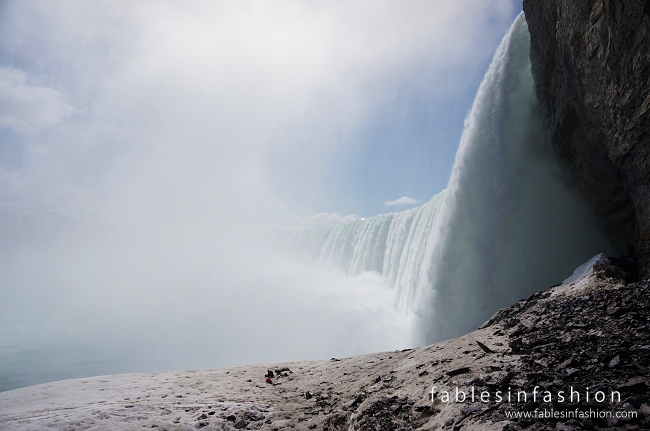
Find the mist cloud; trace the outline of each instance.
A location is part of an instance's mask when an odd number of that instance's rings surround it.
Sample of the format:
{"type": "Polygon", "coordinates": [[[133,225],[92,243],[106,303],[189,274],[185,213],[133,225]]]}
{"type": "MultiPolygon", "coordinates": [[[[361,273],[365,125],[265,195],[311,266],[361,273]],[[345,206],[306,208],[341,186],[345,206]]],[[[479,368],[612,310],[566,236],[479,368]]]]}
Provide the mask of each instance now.
{"type": "Polygon", "coordinates": [[[323,212],[315,215],[306,217],[303,219],[301,224],[308,226],[332,226],[340,223],[352,221],[359,217],[355,215],[342,215],[338,213],[327,213],[323,212]]]}
{"type": "Polygon", "coordinates": [[[0,127],[7,128],[19,133],[33,133],[43,129],[60,123],[72,113],[72,107],[62,102],[62,94],[54,89],[41,86],[28,84],[26,74],[20,70],[9,68],[0,68],[0,127]]]}
{"type": "MultiPolygon", "coordinates": [[[[334,196],[323,177],[344,155],[355,150],[354,134],[407,85],[430,97],[451,94],[464,83],[454,81],[455,72],[491,55],[489,40],[499,40],[503,29],[494,23],[508,24],[514,7],[510,1],[467,0],[405,3],[295,2],[22,2],[5,5],[0,16],[0,127],[15,133],[23,155],[16,170],[0,169],[0,203],[54,211],[78,222],[46,244],[26,244],[2,261],[0,327],[64,326],[69,335],[84,327],[89,339],[138,344],[135,340],[150,340],[151,352],[170,352],[179,344],[178,360],[161,363],[160,367],[214,366],[228,363],[348,354],[394,347],[408,339],[408,317],[394,313],[391,293],[373,273],[352,280],[333,270],[299,264],[277,250],[277,228],[300,223],[306,215],[322,212],[323,203],[354,196],[334,196]],[[292,194],[296,183],[304,187],[304,194],[292,194]],[[189,361],[204,351],[206,360],[189,361]]],[[[347,219],[329,211],[315,217],[330,222],[347,219]]]]}

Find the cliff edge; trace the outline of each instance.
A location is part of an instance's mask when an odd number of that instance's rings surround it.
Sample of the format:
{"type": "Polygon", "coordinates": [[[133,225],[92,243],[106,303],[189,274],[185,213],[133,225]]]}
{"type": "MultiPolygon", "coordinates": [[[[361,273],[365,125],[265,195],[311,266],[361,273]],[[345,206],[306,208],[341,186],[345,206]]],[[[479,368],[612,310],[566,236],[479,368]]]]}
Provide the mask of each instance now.
{"type": "Polygon", "coordinates": [[[650,18],[650,0],[524,0],[523,6],[531,38],[530,54],[537,95],[549,130],[553,149],[564,164],[568,181],[597,213],[603,217],[606,232],[622,253],[636,254],[639,258],[642,277],[650,274],[650,18]]]}

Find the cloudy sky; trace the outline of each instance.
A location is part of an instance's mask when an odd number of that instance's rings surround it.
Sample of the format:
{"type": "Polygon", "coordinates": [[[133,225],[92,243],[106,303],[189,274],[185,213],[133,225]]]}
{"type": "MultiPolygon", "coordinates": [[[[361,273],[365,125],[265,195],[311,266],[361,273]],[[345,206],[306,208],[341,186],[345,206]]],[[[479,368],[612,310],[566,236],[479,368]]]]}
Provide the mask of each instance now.
{"type": "Polygon", "coordinates": [[[400,208],[383,204],[423,202],[445,187],[466,114],[496,46],[519,11],[519,3],[511,0],[404,1],[400,2],[166,2],[162,1],[58,2],[28,1],[0,3],[0,202],[75,214],[130,217],[130,212],[178,207],[221,213],[224,207],[238,206],[238,211],[278,212],[282,217],[299,218],[325,212],[366,216],[400,208]]]}

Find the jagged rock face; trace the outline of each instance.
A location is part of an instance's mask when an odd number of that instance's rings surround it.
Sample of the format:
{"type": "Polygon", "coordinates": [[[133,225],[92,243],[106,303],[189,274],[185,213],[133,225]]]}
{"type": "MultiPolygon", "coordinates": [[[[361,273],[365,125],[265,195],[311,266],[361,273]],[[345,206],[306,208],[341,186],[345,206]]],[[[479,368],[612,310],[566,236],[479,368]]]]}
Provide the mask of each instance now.
{"type": "Polygon", "coordinates": [[[538,97],[550,132],[553,148],[566,167],[568,181],[605,220],[606,231],[624,253],[628,243],[633,244],[639,257],[644,275],[650,274],[650,18],[650,0],[524,0],[523,6],[531,38],[531,63],[538,97]]]}

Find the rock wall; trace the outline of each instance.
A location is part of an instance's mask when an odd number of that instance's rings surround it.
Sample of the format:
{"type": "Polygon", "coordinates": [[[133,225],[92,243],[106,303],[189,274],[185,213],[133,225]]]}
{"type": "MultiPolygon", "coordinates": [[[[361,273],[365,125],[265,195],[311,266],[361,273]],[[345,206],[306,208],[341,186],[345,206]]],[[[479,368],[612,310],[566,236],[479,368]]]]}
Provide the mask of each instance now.
{"type": "Polygon", "coordinates": [[[641,264],[642,275],[650,275],[650,11],[650,0],[524,0],[523,6],[531,37],[531,59],[537,94],[549,129],[554,150],[564,163],[568,181],[603,218],[606,232],[623,253],[629,252],[627,245],[632,244],[641,264]]]}

